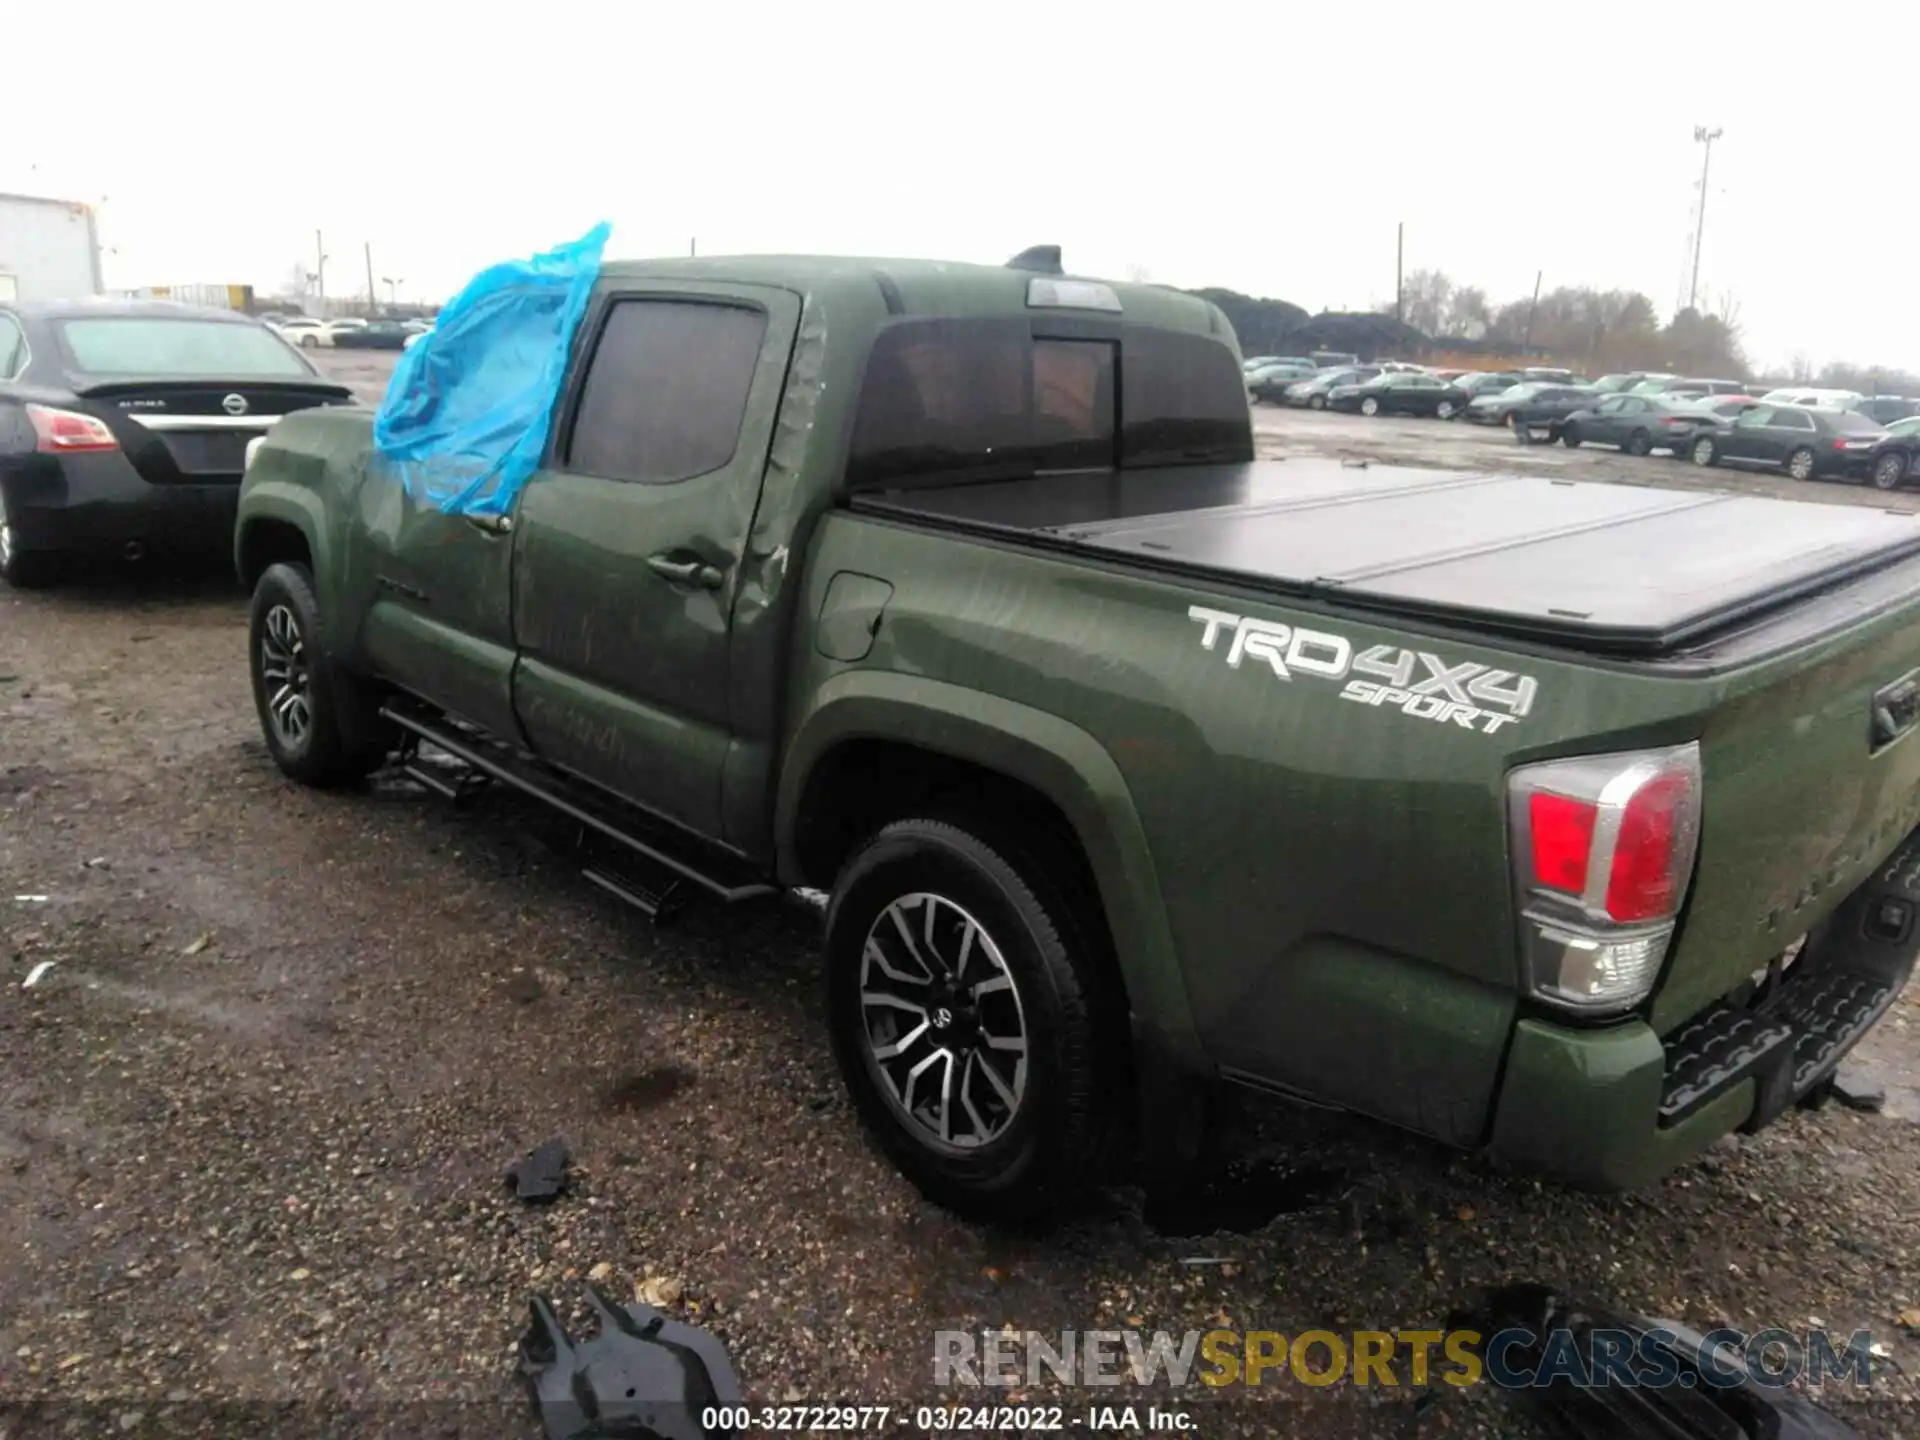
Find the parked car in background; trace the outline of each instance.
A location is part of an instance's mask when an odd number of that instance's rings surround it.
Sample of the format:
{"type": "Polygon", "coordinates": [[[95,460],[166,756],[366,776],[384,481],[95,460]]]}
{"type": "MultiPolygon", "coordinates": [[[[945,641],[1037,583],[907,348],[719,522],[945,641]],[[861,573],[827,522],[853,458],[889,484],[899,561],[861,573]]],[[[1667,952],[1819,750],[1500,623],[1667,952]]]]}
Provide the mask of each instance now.
{"type": "Polygon", "coordinates": [[[1558,385],[1539,382],[1524,382],[1492,395],[1484,395],[1471,403],[1465,413],[1466,418],[1477,423],[1501,425],[1514,430],[1517,438],[1525,442],[1534,438],[1537,432],[1545,431],[1549,440],[1558,439],[1558,428],[1567,416],[1591,403],[1597,394],[1591,387],[1558,385]]]}
{"type": "Polygon", "coordinates": [[[1301,367],[1310,372],[1318,368],[1317,362],[1307,356],[1278,356],[1270,355],[1253,357],[1243,361],[1243,371],[1250,375],[1259,370],[1276,365],[1289,365],[1301,367]]]}
{"type": "Polygon", "coordinates": [[[1324,368],[1358,366],[1361,362],[1358,355],[1346,352],[1316,351],[1309,357],[1315,365],[1324,368]]]}
{"type": "Polygon", "coordinates": [[[1857,391],[1799,387],[1784,387],[1765,392],[1760,398],[1764,404],[1788,406],[1800,408],[1853,409],[1867,398],[1857,391]]]}
{"type": "Polygon", "coordinates": [[[1640,395],[1661,394],[1674,385],[1683,383],[1684,377],[1672,374],[1660,373],[1645,373],[1634,384],[1629,387],[1627,392],[1640,395]]]}
{"type": "Polygon", "coordinates": [[[1436,377],[1424,372],[1388,371],[1360,384],[1336,387],[1328,393],[1328,408],[1372,416],[1382,414],[1402,414],[1451,418],[1458,404],[1446,385],[1436,377]]]}
{"type": "Polygon", "coordinates": [[[1465,372],[1447,382],[1455,404],[1454,416],[1464,413],[1474,400],[1498,393],[1524,382],[1519,372],[1465,372]]]}
{"type": "Polygon", "coordinates": [[[1557,367],[1522,367],[1520,374],[1523,381],[1537,382],[1563,385],[1580,383],[1578,377],[1569,369],[1557,367]]]}
{"type": "Polygon", "coordinates": [[[1896,421],[1887,427],[1886,434],[1877,441],[1867,460],[1867,475],[1875,487],[1884,490],[1894,490],[1907,481],[1920,481],[1920,414],[1896,421]]]}
{"type": "Polygon", "coordinates": [[[137,557],[150,548],[218,553],[230,545],[247,444],[294,410],[352,403],[349,389],[324,380],[301,353],[267,326],[235,312],[165,302],[83,300],[0,306],[0,580],[19,587],[53,583],[71,558],[90,552],[137,557]]]}
{"type": "Polygon", "coordinates": [[[1801,481],[1837,475],[1869,475],[1872,455],[1886,430],[1869,418],[1849,409],[1780,405],[1763,402],[1743,409],[1732,421],[1695,437],[1688,451],[1695,464],[1778,469],[1801,481]]]}
{"type": "Polygon", "coordinates": [[[1291,406],[1320,410],[1327,408],[1328,397],[1334,389],[1345,386],[1362,384],[1376,377],[1381,372],[1374,366],[1332,367],[1309,378],[1294,382],[1286,387],[1283,398],[1285,403],[1291,406]]]}
{"type": "Polygon", "coordinates": [[[1671,383],[1661,392],[1669,397],[1702,398],[1710,396],[1742,396],[1747,392],[1744,383],[1739,381],[1690,378],[1671,383]]]}
{"type": "Polygon", "coordinates": [[[1758,399],[1743,393],[1738,395],[1728,395],[1703,397],[1692,402],[1709,413],[1729,421],[1747,408],[1760,403],[1758,399]]]}
{"type": "Polygon", "coordinates": [[[1250,401],[1279,402],[1288,386],[1296,382],[1312,378],[1318,372],[1312,367],[1303,363],[1289,361],[1266,365],[1246,375],[1246,385],[1250,401]]]}
{"type": "Polygon", "coordinates": [[[333,334],[331,344],[336,348],[399,350],[404,348],[408,340],[424,332],[424,327],[417,322],[390,320],[377,320],[358,327],[339,330],[333,334]]]}
{"type": "Polygon", "coordinates": [[[1920,414],[1920,401],[1909,397],[1876,395],[1868,398],[1853,407],[1857,412],[1865,415],[1883,425],[1890,426],[1897,422],[1920,414]]]}
{"type": "Polygon", "coordinates": [[[1559,438],[1569,449],[1593,442],[1618,448],[1628,455],[1643,456],[1662,449],[1677,455],[1687,453],[1694,437],[1721,424],[1719,418],[1691,401],[1662,395],[1613,394],[1604,395],[1567,415],[1559,428],[1559,438]]]}

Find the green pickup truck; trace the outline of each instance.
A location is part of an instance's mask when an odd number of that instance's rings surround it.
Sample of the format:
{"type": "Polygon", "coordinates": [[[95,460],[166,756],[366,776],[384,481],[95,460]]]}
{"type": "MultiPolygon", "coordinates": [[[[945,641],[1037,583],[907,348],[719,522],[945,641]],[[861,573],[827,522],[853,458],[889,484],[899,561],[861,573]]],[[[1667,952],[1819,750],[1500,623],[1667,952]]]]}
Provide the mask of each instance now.
{"type": "Polygon", "coordinates": [[[238,510],[237,564],[252,593],[250,667],[265,738],[282,771],[310,785],[344,785],[394,763],[449,794],[488,780],[540,798],[577,822],[594,882],[649,911],[690,896],[740,902],[795,886],[830,892],[823,953],[830,1035],[849,1089],[878,1141],[928,1196],[969,1215],[1032,1216],[1132,1156],[1174,1171],[1222,1081],[1366,1115],[1587,1188],[1645,1185],[1725,1134],[1822,1098],[1838,1060],[1894,1001],[1920,947],[1920,517],[1869,509],[1516,476],[1256,459],[1235,335],[1217,307],[1169,288],[1076,280],[1033,251],[1007,267],[808,257],[608,263],[577,336],[545,463],[504,517],[451,515],[416,497],[372,444],[371,412],[349,407],[288,416],[250,459],[238,510]]]}

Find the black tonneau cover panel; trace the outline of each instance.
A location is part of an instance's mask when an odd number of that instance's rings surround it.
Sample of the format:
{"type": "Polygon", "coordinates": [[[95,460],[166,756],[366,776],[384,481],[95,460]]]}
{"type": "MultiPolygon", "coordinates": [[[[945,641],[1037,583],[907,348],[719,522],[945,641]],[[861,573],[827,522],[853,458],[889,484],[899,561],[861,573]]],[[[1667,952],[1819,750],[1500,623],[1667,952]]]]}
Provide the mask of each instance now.
{"type": "Polygon", "coordinates": [[[1050,545],[1119,556],[1150,567],[1214,573],[1363,606],[1474,621],[1493,629],[1625,654],[1663,655],[1716,629],[1920,551],[1920,515],[1877,509],[1515,475],[1464,474],[1400,467],[1350,467],[1333,460],[1291,460],[1073,475],[897,491],[857,497],[855,508],[910,515],[963,528],[1018,533],[1050,545]]]}

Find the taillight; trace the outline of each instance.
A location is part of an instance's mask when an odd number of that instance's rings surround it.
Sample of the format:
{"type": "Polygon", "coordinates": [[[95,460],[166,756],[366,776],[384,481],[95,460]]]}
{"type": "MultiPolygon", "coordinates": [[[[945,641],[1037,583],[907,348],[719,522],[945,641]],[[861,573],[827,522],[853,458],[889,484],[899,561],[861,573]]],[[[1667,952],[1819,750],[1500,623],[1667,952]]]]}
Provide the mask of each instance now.
{"type": "Polygon", "coordinates": [[[37,436],[36,450],[43,453],[69,453],[119,450],[119,443],[105,423],[96,417],[87,414],[28,403],[25,410],[37,436]]]}
{"type": "Polygon", "coordinates": [[[1510,772],[1508,790],[1521,944],[1530,991],[1542,1000],[1589,1012],[1628,1010],[1646,997],[1658,975],[1693,868],[1699,832],[1702,792],[1698,746],[1691,744],[1670,749],[1560,760],[1525,766],[1510,772]]]}

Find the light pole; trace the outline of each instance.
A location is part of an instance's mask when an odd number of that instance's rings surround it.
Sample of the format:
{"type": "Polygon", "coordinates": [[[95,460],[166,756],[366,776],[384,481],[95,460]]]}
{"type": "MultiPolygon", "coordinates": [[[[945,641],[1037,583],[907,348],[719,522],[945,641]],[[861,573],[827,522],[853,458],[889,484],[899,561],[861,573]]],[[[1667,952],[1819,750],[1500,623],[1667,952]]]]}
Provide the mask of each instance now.
{"type": "Polygon", "coordinates": [[[389,307],[397,305],[397,286],[404,282],[403,278],[382,277],[382,283],[389,288],[389,307]]]}
{"type": "Polygon", "coordinates": [[[1694,140],[1703,146],[1703,163],[1688,296],[1687,309],[1697,309],[1698,281],[1707,203],[1711,152],[1714,142],[1722,136],[1723,128],[1695,126],[1694,140]]]}

